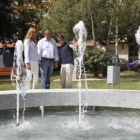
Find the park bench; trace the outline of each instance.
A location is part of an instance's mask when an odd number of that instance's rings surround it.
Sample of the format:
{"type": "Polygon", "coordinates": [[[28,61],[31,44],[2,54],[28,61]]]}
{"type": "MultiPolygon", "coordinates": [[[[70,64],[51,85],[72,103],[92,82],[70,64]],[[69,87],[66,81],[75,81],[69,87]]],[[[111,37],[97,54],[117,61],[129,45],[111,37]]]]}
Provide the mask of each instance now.
{"type": "Polygon", "coordinates": [[[11,74],[12,67],[1,67],[0,70],[0,83],[4,83],[11,82],[10,78],[11,74]],[[8,77],[8,81],[7,79],[8,77]]]}

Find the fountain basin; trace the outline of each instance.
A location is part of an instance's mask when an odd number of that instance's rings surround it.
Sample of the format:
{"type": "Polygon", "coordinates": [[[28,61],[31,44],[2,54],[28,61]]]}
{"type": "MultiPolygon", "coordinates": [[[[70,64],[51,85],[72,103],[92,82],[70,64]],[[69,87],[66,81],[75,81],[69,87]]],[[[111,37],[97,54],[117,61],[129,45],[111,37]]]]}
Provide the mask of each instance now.
{"type": "MultiPolygon", "coordinates": [[[[127,108],[140,109],[140,95],[139,91],[135,90],[108,90],[102,89],[104,90],[98,89],[89,89],[88,91],[86,90],[81,90],[82,92],[82,105],[86,104],[85,103],[89,106],[95,106],[112,107],[127,108]]],[[[38,89],[34,90],[30,90],[26,93],[25,100],[23,98],[20,93],[20,100],[19,105],[21,109],[24,105],[25,103],[25,107],[29,107],[48,106],[78,106],[79,104],[79,98],[78,94],[79,90],[77,89],[48,89],[50,90],[44,89],[38,89]]],[[[17,96],[16,94],[16,90],[11,90],[9,91],[0,91],[0,110],[12,109],[16,108],[16,100],[17,96]]]]}
{"type": "MultiPolygon", "coordinates": [[[[72,139],[81,140],[94,140],[101,139],[112,140],[131,139],[135,140],[139,139],[140,123],[140,113],[137,111],[127,111],[122,110],[118,111],[108,110],[99,111],[95,112],[91,110],[85,112],[80,125],[78,119],[78,111],[75,107],[74,111],[68,109],[64,111],[65,110],[58,110],[57,106],[66,106],[70,107],[79,105],[78,98],[78,90],[74,89],[61,89],[45,90],[39,89],[37,90],[29,90],[26,95],[24,100],[20,94],[20,107],[24,107],[24,103],[27,109],[23,114],[21,111],[20,114],[20,123],[19,127],[15,126],[15,118],[16,98],[16,90],[8,91],[0,91],[0,131],[0,135],[2,140],[12,139],[13,140],[25,139],[32,140],[67,140],[65,139],[74,140],[72,139]],[[56,106],[57,109],[50,109],[44,108],[44,116],[40,115],[40,110],[35,108],[27,108],[30,107],[37,107],[40,106],[56,106]],[[26,117],[22,116],[25,114],[26,117]]],[[[87,101],[88,106],[93,106],[116,107],[131,108],[140,109],[140,96],[139,91],[125,90],[95,90],[91,89],[93,90],[88,90],[88,95],[86,90],[82,90],[82,105],[87,101]]]]}
{"type": "Polygon", "coordinates": [[[10,140],[8,139],[15,140],[139,140],[140,134],[140,116],[139,112],[131,111],[112,111],[108,110],[100,111],[95,112],[89,111],[84,114],[84,118],[83,118],[81,123],[79,126],[78,119],[78,112],[75,111],[77,110],[72,111],[68,110],[67,111],[53,110],[49,110],[45,109],[45,112],[44,117],[41,117],[40,111],[39,109],[33,110],[34,109],[29,110],[27,109],[25,113],[25,120],[22,120],[22,113],[21,115],[20,124],[17,128],[15,125],[15,118],[12,117],[14,113],[14,111],[10,110],[4,111],[0,111],[0,139],[3,140],[10,140]]]}

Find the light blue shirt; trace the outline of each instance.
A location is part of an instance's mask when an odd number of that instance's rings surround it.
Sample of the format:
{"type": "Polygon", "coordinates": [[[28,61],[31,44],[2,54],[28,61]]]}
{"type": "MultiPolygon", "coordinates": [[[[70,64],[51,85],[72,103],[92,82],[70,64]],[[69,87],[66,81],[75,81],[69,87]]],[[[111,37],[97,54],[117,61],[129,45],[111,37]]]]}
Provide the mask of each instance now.
{"type": "Polygon", "coordinates": [[[41,57],[55,59],[55,61],[58,61],[59,59],[58,52],[56,44],[56,41],[52,38],[49,40],[48,40],[44,37],[43,39],[39,40],[37,47],[38,45],[38,52],[39,58],[41,61],[41,57]]]}
{"type": "Polygon", "coordinates": [[[24,50],[25,60],[25,64],[28,63],[30,63],[30,61],[39,61],[39,56],[37,50],[37,46],[35,42],[33,41],[28,40],[30,39],[25,39],[24,42],[24,50]]]}

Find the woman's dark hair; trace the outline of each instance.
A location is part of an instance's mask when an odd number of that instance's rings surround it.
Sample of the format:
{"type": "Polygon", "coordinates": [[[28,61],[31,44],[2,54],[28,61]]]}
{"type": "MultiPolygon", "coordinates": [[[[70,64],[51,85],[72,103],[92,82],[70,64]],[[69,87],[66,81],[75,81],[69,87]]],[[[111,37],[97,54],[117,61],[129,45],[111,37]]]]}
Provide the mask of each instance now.
{"type": "Polygon", "coordinates": [[[65,37],[61,34],[60,34],[56,37],[59,39],[65,39],[65,37]]]}

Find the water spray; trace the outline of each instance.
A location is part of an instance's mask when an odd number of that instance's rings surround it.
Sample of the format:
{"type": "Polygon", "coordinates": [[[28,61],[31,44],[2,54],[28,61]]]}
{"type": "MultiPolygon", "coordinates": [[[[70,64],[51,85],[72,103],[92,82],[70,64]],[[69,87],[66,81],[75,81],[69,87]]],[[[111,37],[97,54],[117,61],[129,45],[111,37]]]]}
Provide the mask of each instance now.
{"type": "Polygon", "coordinates": [[[87,32],[85,27],[83,21],[79,21],[79,23],[78,23],[73,27],[73,31],[75,34],[77,40],[78,48],[78,55],[76,59],[78,62],[78,70],[79,74],[78,72],[79,76],[78,74],[79,82],[78,80],[79,84],[78,84],[79,86],[79,125],[81,122],[81,115],[82,117],[81,113],[82,115],[81,102],[81,81],[82,67],[84,67],[83,62],[83,57],[85,52],[86,46],[87,32]]]}
{"type": "Polygon", "coordinates": [[[23,44],[21,40],[18,40],[15,45],[14,57],[13,66],[11,73],[11,79],[12,83],[16,86],[17,94],[17,115],[16,113],[17,118],[16,122],[16,126],[19,126],[19,95],[21,91],[22,96],[24,97],[26,89],[27,88],[23,86],[25,86],[25,83],[27,83],[26,78],[27,80],[26,76],[26,72],[25,67],[23,61],[22,52],[23,54],[23,44]]]}

